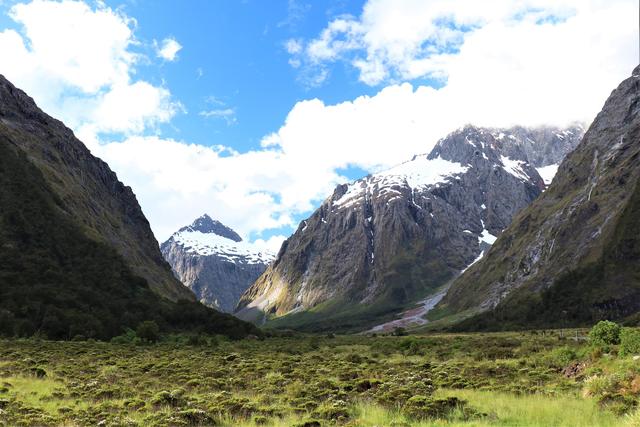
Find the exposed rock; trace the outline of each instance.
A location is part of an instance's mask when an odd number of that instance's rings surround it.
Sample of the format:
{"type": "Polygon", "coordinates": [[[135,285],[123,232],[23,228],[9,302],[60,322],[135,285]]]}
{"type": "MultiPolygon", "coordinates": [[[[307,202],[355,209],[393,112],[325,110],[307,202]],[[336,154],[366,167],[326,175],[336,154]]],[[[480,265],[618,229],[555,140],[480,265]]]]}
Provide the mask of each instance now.
{"type": "Polygon", "coordinates": [[[462,328],[492,328],[535,327],[561,324],[588,325],[599,319],[621,319],[640,311],[640,117],[640,74],[636,68],[632,77],[624,81],[613,92],[578,146],[560,166],[555,179],[543,196],[519,215],[483,260],[471,268],[455,282],[441,306],[453,312],[484,310],[488,312],[463,323],[462,328]]]}
{"type": "Polygon", "coordinates": [[[287,315],[287,326],[315,329],[357,328],[407,308],[407,304],[427,296],[481,257],[518,211],[532,202],[546,187],[535,166],[544,167],[550,162],[558,162],[566,144],[576,144],[582,129],[544,131],[515,128],[517,132],[467,126],[440,140],[429,155],[417,155],[412,160],[385,171],[338,187],[311,217],[301,223],[294,235],[284,243],[276,260],[242,297],[236,313],[242,318],[255,321],[287,315]],[[537,153],[536,146],[544,153],[538,156],[535,165],[528,161],[529,153],[537,153]],[[545,139],[537,145],[533,140],[534,135],[542,135],[545,139]],[[315,307],[312,315],[294,316],[315,307]]]}

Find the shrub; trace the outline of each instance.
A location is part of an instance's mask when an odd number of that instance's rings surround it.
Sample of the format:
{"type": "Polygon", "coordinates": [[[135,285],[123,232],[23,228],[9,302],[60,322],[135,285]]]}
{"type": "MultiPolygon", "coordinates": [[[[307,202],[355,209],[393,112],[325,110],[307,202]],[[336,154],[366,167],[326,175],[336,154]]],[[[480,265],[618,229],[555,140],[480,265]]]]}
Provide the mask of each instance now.
{"type": "Polygon", "coordinates": [[[124,334],[114,337],[111,339],[111,343],[118,344],[129,344],[134,342],[137,337],[136,331],[131,330],[133,329],[127,328],[124,334]]]}
{"type": "Polygon", "coordinates": [[[557,366],[565,366],[572,362],[578,358],[576,351],[572,348],[567,346],[563,346],[554,349],[549,353],[548,358],[550,364],[557,366]]]}
{"type": "Polygon", "coordinates": [[[619,344],[621,327],[617,324],[613,322],[605,320],[599,322],[593,327],[589,333],[590,342],[594,345],[603,347],[607,347],[611,345],[619,344]]]}
{"type": "Polygon", "coordinates": [[[421,395],[417,395],[410,398],[405,405],[403,409],[403,412],[410,417],[416,419],[441,418],[445,417],[455,409],[464,407],[466,402],[462,401],[455,397],[451,397],[443,399],[433,399],[429,397],[421,395]]]}
{"type": "Polygon", "coordinates": [[[157,342],[159,338],[159,328],[156,322],[152,321],[142,321],[136,329],[136,335],[141,339],[150,342],[157,342]]]}
{"type": "Polygon", "coordinates": [[[640,354],[640,330],[633,328],[622,328],[620,335],[620,355],[623,356],[635,354],[640,354]]]}

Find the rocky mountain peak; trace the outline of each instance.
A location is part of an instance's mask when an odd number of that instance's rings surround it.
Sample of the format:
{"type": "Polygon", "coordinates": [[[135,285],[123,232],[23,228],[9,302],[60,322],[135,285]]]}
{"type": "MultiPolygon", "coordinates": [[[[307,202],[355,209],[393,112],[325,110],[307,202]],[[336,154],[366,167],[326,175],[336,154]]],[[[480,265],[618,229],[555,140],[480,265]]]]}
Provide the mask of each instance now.
{"type": "Polygon", "coordinates": [[[278,324],[318,330],[335,328],[337,323],[353,328],[403,308],[409,303],[430,295],[485,254],[501,232],[510,224],[514,216],[547,188],[537,168],[561,162],[564,148],[578,143],[579,131],[574,139],[566,137],[563,129],[496,129],[466,126],[439,140],[430,153],[417,155],[406,162],[347,184],[340,185],[311,216],[302,222],[294,234],[284,243],[276,260],[241,298],[236,314],[242,318],[255,321],[272,320],[278,324]],[[529,161],[534,154],[545,161],[529,161]]]}
{"type": "Polygon", "coordinates": [[[232,229],[204,214],[188,226],[182,228],[161,245],[161,252],[179,279],[196,294],[199,300],[205,304],[226,312],[231,312],[234,308],[243,292],[256,280],[276,256],[267,250],[249,242],[242,241],[241,237],[232,229]]]}
{"type": "Polygon", "coordinates": [[[226,226],[220,222],[212,219],[209,215],[205,214],[195,220],[191,225],[181,228],[179,232],[191,231],[192,232],[199,232],[205,234],[214,234],[236,242],[242,242],[242,238],[232,229],[226,226]]]}

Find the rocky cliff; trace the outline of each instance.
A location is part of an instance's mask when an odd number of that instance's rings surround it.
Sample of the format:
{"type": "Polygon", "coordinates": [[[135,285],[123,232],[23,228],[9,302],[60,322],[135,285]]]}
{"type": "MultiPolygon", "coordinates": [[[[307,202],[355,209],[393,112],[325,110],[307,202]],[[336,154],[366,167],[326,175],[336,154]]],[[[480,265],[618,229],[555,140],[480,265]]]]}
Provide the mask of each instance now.
{"type": "Polygon", "coordinates": [[[309,329],[355,329],[391,317],[412,302],[431,294],[482,256],[518,211],[531,203],[546,187],[536,168],[558,163],[567,147],[575,146],[583,131],[579,126],[564,130],[486,129],[467,126],[442,139],[428,155],[418,155],[411,160],[386,171],[338,187],[311,217],[301,223],[295,234],[284,243],[275,261],[243,296],[238,307],[237,316],[255,321],[272,320],[274,325],[291,326],[309,329]],[[536,153],[533,165],[528,159],[536,153]]]}
{"type": "Polygon", "coordinates": [[[578,147],[561,163],[555,179],[546,192],[527,209],[523,211],[498,240],[485,259],[471,268],[455,282],[439,309],[444,313],[464,313],[471,315],[480,311],[486,312],[465,321],[461,327],[497,329],[519,327],[560,326],[565,324],[586,325],[603,318],[623,319],[640,311],[640,107],[640,67],[611,94],[578,147]]]}
{"type": "Polygon", "coordinates": [[[161,252],[172,267],[177,277],[189,288],[193,291],[198,299],[205,304],[225,312],[232,312],[244,292],[265,270],[275,256],[264,249],[242,241],[241,237],[236,232],[205,214],[189,226],[180,229],[161,245],[161,252]]]}

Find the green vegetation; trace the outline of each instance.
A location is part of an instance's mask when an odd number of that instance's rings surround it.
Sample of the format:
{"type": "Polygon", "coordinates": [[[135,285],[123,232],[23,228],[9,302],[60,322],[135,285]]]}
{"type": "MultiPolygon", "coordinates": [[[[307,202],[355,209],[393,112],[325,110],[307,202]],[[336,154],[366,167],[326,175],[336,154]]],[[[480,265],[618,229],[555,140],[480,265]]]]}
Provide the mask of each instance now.
{"type": "Polygon", "coordinates": [[[640,394],[640,365],[633,352],[623,355],[624,336],[633,336],[636,329],[622,329],[620,344],[610,345],[609,354],[586,339],[587,330],[508,333],[443,334],[423,336],[307,336],[284,333],[271,338],[231,341],[227,338],[198,335],[163,335],[155,345],[147,334],[157,332],[152,324],[145,323],[108,343],[89,341],[53,342],[34,339],[0,341],[0,426],[209,426],[437,426],[637,426],[640,414],[636,408],[640,394]]]}
{"type": "Polygon", "coordinates": [[[604,320],[599,322],[593,327],[589,333],[589,339],[592,345],[600,346],[604,347],[621,343],[620,342],[620,338],[621,328],[619,324],[606,320],[604,320]]]}
{"type": "MultiPolygon", "coordinates": [[[[640,249],[640,182],[636,182],[627,203],[615,223],[610,235],[601,237],[598,244],[603,245],[594,257],[588,257],[574,265],[570,271],[558,275],[552,286],[541,291],[536,282],[526,284],[512,292],[492,310],[471,317],[453,326],[451,330],[460,331],[485,330],[490,331],[532,328],[549,328],[555,326],[585,327],[603,319],[614,319],[634,326],[640,323],[640,249]]],[[[500,264],[491,264],[492,268],[482,284],[501,281],[506,273],[500,264]]],[[[480,285],[465,287],[465,292],[474,289],[467,294],[456,295],[460,300],[482,294],[487,290],[480,285]]],[[[530,211],[515,223],[522,226],[529,224],[530,211]]],[[[521,246],[526,236],[508,244],[521,246]]],[[[510,247],[509,254],[517,253],[516,249],[510,247]]],[[[511,255],[502,258],[511,260],[511,255]]],[[[592,209],[599,209],[597,203],[592,209]]],[[[547,215],[540,213],[540,218],[547,215]]]]}
{"type": "Polygon", "coordinates": [[[145,280],[133,274],[123,259],[115,250],[103,243],[88,238],[64,210],[63,205],[49,188],[41,173],[10,141],[0,139],[0,282],[0,336],[13,337],[28,337],[37,335],[51,339],[107,339],[122,334],[126,328],[135,328],[143,321],[154,321],[162,331],[190,331],[239,337],[258,333],[254,327],[193,302],[185,301],[174,303],[163,299],[152,292],[145,280]]]}

